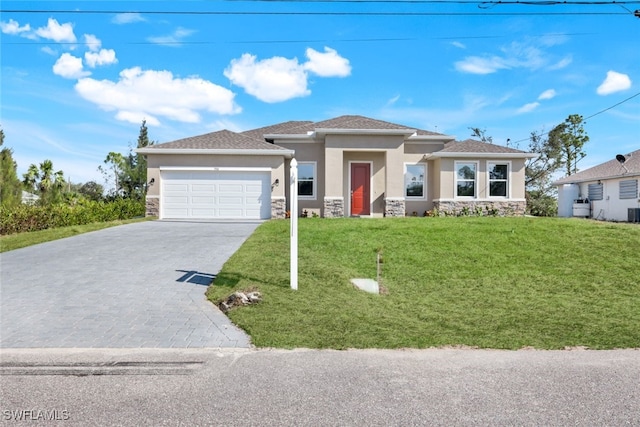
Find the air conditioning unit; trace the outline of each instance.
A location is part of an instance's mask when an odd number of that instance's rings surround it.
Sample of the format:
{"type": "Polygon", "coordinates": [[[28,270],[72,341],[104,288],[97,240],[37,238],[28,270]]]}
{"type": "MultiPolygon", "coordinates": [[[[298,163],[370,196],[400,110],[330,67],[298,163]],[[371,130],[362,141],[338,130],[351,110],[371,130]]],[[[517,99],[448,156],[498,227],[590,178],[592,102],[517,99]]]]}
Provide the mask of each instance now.
{"type": "Polygon", "coordinates": [[[640,223],[640,208],[629,208],[628,211],[628,222],[633,223],[640,223]]]}

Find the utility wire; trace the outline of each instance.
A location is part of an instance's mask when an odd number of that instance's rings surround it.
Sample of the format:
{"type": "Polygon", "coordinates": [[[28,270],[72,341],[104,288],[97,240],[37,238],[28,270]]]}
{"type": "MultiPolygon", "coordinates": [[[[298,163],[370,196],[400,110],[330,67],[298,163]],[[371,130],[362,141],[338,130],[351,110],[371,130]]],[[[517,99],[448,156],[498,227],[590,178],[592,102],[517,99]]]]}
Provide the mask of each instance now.
{"type": "Polygon", "coordinates": [[[406,17],[419,16],[586,16],[609,15],[629,15],[629,12],[298,12],[267,12],[245,11],[161,11],[155,10],[151,11],[119,10],[38,10],[16,9],[1,9],[0,13],[49,14],[126,14],[135,13],[151,15],[211,15],[230,16],[234,15],[269,16],[402,16],[406,17]]]}
{"type": "Polygon", "coordinates": [[[583,119],[587,120],[598,115],[603,113],[620,105],[640,95],[640,92],[639,92],[635,94],[626,99],[615,104],[609,107],[591,115],[583,119]]]}
{"type": "Polygon", "coordinates": [[[562,5],[596,5],[594,6],[604,5],[640,4],[640,1],[516,1],[488,1],[466,0],[371,0],[224,0],[225,2],[234,3],[250,2],[271,3],[344,3],[367,4],[476,4],[480,7],[487,5],[528,5],[539,6],[562,5]]]}
{"type": "MultiPolygon", "coordinates": [[[[160,44],[167,45],[202,45],[225,44],[271,44],[304,43],[334,43],[338,42],[345,43],[388,42],[401,42],[427,40],[458,40],[481,39],[495,39],[509,37],[505,35],[480,35],[476,36],[456,36],[434,37],[379,38],[364,38],[342,39],[304,39],[282,40],[250,40],[216,41],[180,41],[159,43],[154,41],[124,42],[119,44],[132,45],[156,45],[160,44]]],[[[84,43],[81,42],[65,42],[43,41],[16,41],[16,42],[1,40],[0,45],[48,45],[73,46],[84,43]]],[[[598,33],[552,33],[541,35],[532,35],[529,37],[579,36],[585,36],[597,34],[598,33]]]]}
{"type": "MultiPolygon", "coordinates": [[[[625,103],[638,96],[640,96],[640,92],[639,92],[611,106],[597,112],[587,117],[583,118],[583,121],[585,121],[599,115],[620,105],[625,103]]],[[[524,138],[513,142],[513,144],[518,144],[518,143],[530,140],[530,137],[524,138]]],[[[539,136],[544,136],[548,135],[551,131],[549,131],[539,134],[539,136]]]]}

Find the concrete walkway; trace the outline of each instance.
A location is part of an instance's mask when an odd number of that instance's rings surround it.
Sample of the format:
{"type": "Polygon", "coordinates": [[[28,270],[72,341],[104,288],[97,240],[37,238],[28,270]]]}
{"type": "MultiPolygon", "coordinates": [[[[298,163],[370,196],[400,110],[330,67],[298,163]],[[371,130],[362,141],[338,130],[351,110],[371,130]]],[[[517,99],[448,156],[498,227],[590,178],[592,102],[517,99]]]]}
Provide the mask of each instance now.
{"type": "Polygon", "coordinates": [[[229,321],[227,317],[204,297],[207,286],[229,258],[258,226],[257,222],[225,222],[213,223],[152,221],[119,226],[0,254],[0,348],[124,348],[251,347],[249,337],[229,321]]]}

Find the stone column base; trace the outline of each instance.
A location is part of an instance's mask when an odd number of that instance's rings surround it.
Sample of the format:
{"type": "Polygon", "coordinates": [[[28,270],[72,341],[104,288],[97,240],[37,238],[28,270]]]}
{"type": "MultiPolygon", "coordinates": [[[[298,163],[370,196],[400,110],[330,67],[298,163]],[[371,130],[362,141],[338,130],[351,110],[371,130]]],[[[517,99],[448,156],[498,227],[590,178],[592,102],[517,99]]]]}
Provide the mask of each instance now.
{"type": "Polygon", "coordinates": [[[286,197],[271,197],[271,219],[286,219],[286,197]]]}
{"type": "Polygon", "coordinates": [[[404,217],[406,209],[405,204],[405,198],[385,198],[385,217],[404,217]]]}
{"type": "Polygon", "coordinates": [[[323,208],[325,218],[332,218],[345,217],[344,197],[325,197],[324,200],[324,210],[323,208]]]}
{"type": "Polygon", "coordinates": [[[454,216],[524,216],[526,209],[526,201],[473,201],[434,201],[434,208],[439,215],[454,216]]]}
{"type": "Polygon", "coordinates": [[[159,212],[160,198],[157,196],[146,196],[145,203],[145,216],[149,217],[151,216],[155,217],[159,217],[159,212]]]}

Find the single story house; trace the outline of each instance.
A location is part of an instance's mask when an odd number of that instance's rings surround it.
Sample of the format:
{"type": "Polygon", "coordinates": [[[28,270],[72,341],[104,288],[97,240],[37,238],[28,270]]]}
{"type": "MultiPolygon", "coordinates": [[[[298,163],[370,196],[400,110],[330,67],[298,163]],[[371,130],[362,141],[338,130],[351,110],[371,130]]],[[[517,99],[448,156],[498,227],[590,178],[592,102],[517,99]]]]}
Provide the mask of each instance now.
{"type": "Polygon", "coordinates": [[[298,184],[299,212],[326,217],[368,216],[372,217],[418,215],[430,210],[457,211],[464,209],[494,209],[503,214],[524,215],[526,205],[524,184],[526,159],[537,155],[506,147],[472,140],[456,142],[455,137],[364,117],[348,115],[319,122],[292,121],[237,133],[223,130],[138,149],[138,153],[146,155],[148,164],[147,214],[169,219],[249,218],[253,219],[284,218],[289,207],[290,162],[295,156],[298,166],[298,184]]]}
{"type": "Polygon", "coordinates": [[[563,217],[578,216],[610,221],[621,221],[640,222],[640,196],[638,182],[640,178],[640,149],[625,155],[619,154],[613,159],[593,167],[558,180],[551,184],[558,186],[558,216],[563,217]]]}

